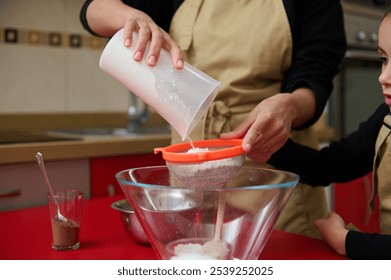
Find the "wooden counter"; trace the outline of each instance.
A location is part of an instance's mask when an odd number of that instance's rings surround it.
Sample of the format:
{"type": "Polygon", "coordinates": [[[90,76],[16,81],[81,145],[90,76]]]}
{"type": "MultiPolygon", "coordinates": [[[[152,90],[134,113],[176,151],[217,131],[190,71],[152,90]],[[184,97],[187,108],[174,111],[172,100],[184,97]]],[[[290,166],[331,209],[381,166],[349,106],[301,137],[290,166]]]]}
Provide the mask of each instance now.
{"type": "Polygon", "coordinates": [[[138,137],[119,137],[115,136],[99,137],[89,137],[79,140],[71,140],[46,142],[0,145],[0,164],[6,164],[28,162],[36,161],[35,156],[38,151],[45,155],[45,160],[57,160],[70,159],[87,158],[109,156],[133,154],[140,154],[153,153],[154,147],[163,147],[169,145],[170,141],[170,134],[162,134],[160,135],[147,135],[138,137]]]}
{"type": "MultiPolygon", "coordinates": [[[[35,154],[39,151],[45,155],[45,160],[56,160],[90,158],[121,155],[153,153],[153,148],[170,145],[170,133],[163,134],[151,134],[132,136],[104,136],[90,137],[84,136],[78,139],[52,141],[39,140],[22,143],[23,141],[12,143],[0,144],[0,164],[9,164],[18,163],[35,162],[35,154]]],[[[69,114],[56,114],[45,113],[41,114],[4,114],[0,115],[0,134],[6,135],[7,131],[13,130],[24,131],[38,131],[42,132],[59,129],[91,127],[126,127],[127,120],[126,114],[120,113],[105,113],[93,114],[89,113],[69,114]]],[[[158,115],[153,113],[147,125],[166,125],[166,122],[158,115]]]]}

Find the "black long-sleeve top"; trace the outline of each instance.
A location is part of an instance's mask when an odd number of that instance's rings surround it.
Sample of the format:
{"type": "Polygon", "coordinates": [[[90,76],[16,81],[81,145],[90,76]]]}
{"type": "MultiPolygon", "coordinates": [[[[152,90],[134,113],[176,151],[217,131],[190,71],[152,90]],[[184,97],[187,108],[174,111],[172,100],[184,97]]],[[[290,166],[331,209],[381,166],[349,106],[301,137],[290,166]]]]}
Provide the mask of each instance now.
{"type": "MultiPolygon", "coordinates": [[[[306,87],[310,88],[314,91],[317,103],[316,113],[312,118],[301,127],[295,129],[303,129],[313,124],[319,117],[322,113],[333,87],[332,81],[334,76],[339,73],[339,65],[343,58],[346,50],[346,41],[343,20],[343,15],[341,5],[339,0],[283,0],[283,2],[291,30],[292,35],[293,47],[292,62],[291,66],[285,74],[282,83],[281,92],[291,92],[300,87],[306,87]]],[[[123,0],[124,3],[140,10],[146,13],[162,28],[168,31],[174,13],[184,0],[123,0]]],[[[87,0],[80,11],[80,19],[85,29],[91,33],[96,35],[93,30],[89,27],[86,15],[86,11],[91,0],[87,0]]]]}
{"type": "MultiPolygon", "coordinates": [[[[346,182],[365,175],[372,171],[375,152],[375,148],[376,140],[386,114],[390,113],[390,109],[386,104],[382,104],[377,109],[369,118],[368,120],[360,124],[358,130],[354,132],[347,137],[334,142],[318,151],[309,147],[301,145],[290,140],[278,151],[270,158],[269,163],[279,169],[293,172],[300,175],[300,181],[313,186],[328,185],[333,182],[346,182]]],[[[391,259],[391,235],[363,233],[355,231],[349,231],[345,243],[347,256],[353,259],[391,259]]]]}

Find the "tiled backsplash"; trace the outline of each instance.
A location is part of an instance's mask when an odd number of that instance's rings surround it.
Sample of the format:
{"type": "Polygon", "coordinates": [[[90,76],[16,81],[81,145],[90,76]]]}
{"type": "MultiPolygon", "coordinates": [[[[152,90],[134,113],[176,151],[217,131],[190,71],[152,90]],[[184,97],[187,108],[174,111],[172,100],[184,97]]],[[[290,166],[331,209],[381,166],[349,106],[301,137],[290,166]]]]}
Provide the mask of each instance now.
{"type": "Polygon", "coordinates": [[[126,112],[130,101],[128,91],[120,84],[99,68],[99,61],[101,53],[108,40],[105,38],[95,37],[84,30],[79,20],[79,11],[85,0],[0,0],[0,114],[7,113],[32,113],[113,112],[126,112]]]}
{"type": "Polygon", "coordinates": [[[26,44],[36,46],[62,47],[77,48],[88,48],[97,50],[101,51],[108,41],[108,39],[89,35],[71,33],[55,32],[48,31],[30,30],[20,29],[9,27],[0,27],[0,42],[7,44],[26,44]]]}

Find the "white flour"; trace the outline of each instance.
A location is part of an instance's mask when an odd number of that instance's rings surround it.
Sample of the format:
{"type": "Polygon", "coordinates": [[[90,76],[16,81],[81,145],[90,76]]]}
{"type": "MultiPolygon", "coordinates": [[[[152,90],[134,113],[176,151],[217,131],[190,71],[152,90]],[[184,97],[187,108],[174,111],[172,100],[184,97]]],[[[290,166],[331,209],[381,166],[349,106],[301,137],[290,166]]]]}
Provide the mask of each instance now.
{"type": "Polygon", "coordinates": [[[202,245],[193,243],[181,244],[177,245],[174,249],[174,253],[176,256],[171,258],[172,260],[187,259],[196,259],[200,260],[204,259],[204,260],[208,259],[221,260],[226,259],[227,255],[228,255],[229,251],[228,245],[222,240],[215,239],[209,241],[202,245]]]}

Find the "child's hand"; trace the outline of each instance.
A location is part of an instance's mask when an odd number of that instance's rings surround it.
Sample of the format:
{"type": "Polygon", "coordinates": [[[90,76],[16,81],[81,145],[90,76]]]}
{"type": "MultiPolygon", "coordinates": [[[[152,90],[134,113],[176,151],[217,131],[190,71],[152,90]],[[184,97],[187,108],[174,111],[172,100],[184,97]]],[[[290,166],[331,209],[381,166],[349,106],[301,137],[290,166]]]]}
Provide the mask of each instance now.
{"type": "Polygon", "coordinates": [[[345,242],[348,231],[346,228],[346,225],[342,218],[333,211],[329,213],[328,217],[321,219],[319,219],[314,222],[314,226],[318,229],[322,238],[337,252],[342,255],[346,255],[345,242]]]}

